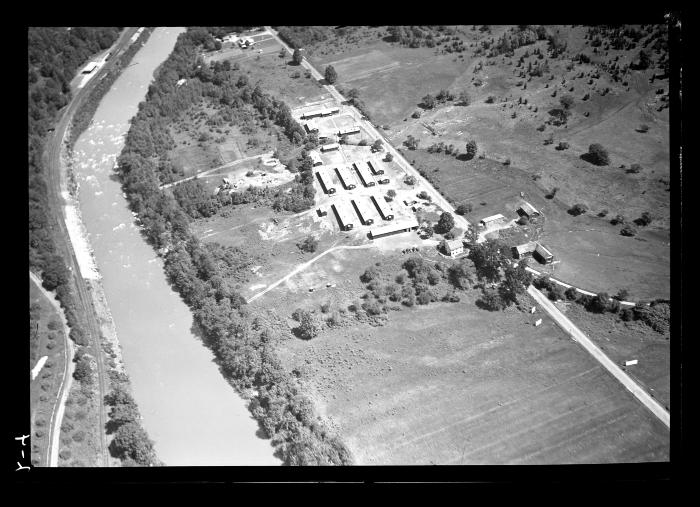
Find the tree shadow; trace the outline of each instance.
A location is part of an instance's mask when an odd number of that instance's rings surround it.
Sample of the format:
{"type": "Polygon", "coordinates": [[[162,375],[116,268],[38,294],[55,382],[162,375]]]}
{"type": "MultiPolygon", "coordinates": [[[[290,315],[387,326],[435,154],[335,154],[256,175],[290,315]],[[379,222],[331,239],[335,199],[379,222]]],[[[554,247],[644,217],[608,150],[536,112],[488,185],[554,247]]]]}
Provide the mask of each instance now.
{"type": "Polygon", "coordinates": [[[604,166],[609,164],[600,163],[594,155],[588,152],[583,154],[579,156],[579,158],[593,165],[598,166],[604,166]]]}

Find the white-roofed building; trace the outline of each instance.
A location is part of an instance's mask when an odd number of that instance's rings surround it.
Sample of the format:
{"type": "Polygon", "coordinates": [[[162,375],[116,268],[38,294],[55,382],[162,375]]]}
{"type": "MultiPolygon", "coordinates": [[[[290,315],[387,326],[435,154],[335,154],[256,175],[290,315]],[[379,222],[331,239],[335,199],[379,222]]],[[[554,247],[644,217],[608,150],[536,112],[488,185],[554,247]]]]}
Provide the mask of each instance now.
{"type": "Polygon", "coordinates": [[[339,177],[341,182],[345,188],[345,189],[350,190],[356,188],[357,183],[349,168],[346,166],[341,166],[336,168],[336,171],[339,177]]]}
{"type": "Polygon", "coordinates": [[[418,221],[414,218],[406,220],[398,221],[388,225],[378,227],[370,229],[370,235],[372,239],[374,239],[398,233],[409,232],[418,229],[419,225],[418,221]]]}
{"type": "Polygon", "coordinates": [[[367,187],[371,186],[375,186],[375,182],[367,163],[362,161],[352,163],[359,176],[363,184],[367,187]]]}
{"type": "Polygon", "coordinates": [[[379,195],[372,195],[371,198],[377,208],[379,212],[381,217],[385,220],[392,220],[394,217],[394,212],[390,205],[386,201],[383,196],[379,195]]]}
{"type": "Polygon", "coordinates": [[[495,226],[500,225],[504,223],[506,219],[502,214],[497,214],[485,218],[480,221],[481,226],[486,228],[495,226]]]}

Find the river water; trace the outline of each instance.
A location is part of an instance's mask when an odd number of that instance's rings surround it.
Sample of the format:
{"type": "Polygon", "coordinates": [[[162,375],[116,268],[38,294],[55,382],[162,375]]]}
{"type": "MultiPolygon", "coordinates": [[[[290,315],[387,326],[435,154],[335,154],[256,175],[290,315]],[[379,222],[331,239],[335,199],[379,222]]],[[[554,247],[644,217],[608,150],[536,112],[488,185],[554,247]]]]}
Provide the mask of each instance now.
{"type": "Polygon", "coordinates": [[[80,186],[80,207],[121,346],[124,363],[132,383],[133,394],[143,417],[143,426],[154,441],[157,455],[166,465],[280,465],[269,442],[256,436],[257,424],[250,415],[243,400],[223,378],[213,360],[213,355],[191,331],[193,320],[190,310],[167,283],[161,261],[139,233],[118,182],[111,178],[116,159],[123,147],[130,120],[137,112],[137,105],[144,99],[155,69],[166,59],[183,28],[157,28],[132,61],[133,65],[126,69],[100,103],[92,124],[78,140],[74,150],[74,170],[80,186]]]}

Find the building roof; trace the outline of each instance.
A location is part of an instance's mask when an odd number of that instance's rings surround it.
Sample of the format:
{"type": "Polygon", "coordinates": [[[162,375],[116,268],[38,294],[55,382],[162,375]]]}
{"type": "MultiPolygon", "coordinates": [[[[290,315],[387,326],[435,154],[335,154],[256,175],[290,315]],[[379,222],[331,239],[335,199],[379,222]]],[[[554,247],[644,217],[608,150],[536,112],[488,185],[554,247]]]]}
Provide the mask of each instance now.
{"type": "Polygon", "coordinates": [[[536,247],[536,243],[531,241],[527,243],[515,246],[514,248],[516,249],[519,255],[520,255],[534,251],[536,247]]]}
{"type": "Polygon", "coordinates": [[[362,161],[358,161],[353,163],[353,165],[359,174],[365,185],[368,186],[373,185],[375,182],[373,178],[370,170],[366,163],[362,161]]]}
{"type": "Polygon", "coordinates": [[[348,225],[353,225],[355,221],[355,215],[354,210],[349,207],[345,202],[341,201],[337,201],[332,204],[340,220],[343,228],[348,225]]]}
{"type": "Polygon", "coordinates": [[[545,254],[549,256],[553,256],[553,254],[545,247],[540,243],[538,241],[536,244],[536,250],[540,250],[544,252],[545,254]]]}
{"type": "Polygon", "coordinates": [[[319,148],[323,151],[327,151],[340,148],[340,145],[337,143],[333,143],[329,144],[323,145],[319,148]]]}
{"type": "Polygon", "coordinates": [[[322,163],[323,162],[321,157],[319,153],[318,152],[314,150],[309,152],[309,156],[312,160],[314,163],[318,162],[322,163]]]}
{"type": "Polygon", "coordinates": [[[485,222],[483,223],[495,221],[501,219],[505,219],[505,217],[501,214],[495,214],[497,215],[490,216],[482,219],[481,222],[485,222]]]}
{"type": "Polygon", "coordinates": [[[379,195],[372,195],[371,197],[374,202],[379,209],[381,214],[383,218],[387,218],[394,215],[394,212],[390,205],[387,203],[383,196],[379,195]]]}
{"type": "Polygon", "coordinates": [[[459,249],[464,247],[463,243],[461,239],[456,239],[454,240],[446,240],[446,245],[449,251],[451,251],[459,249]]]}
{"type": "Polygon", "coordinates": [[[354,176],[350,170],[347,166],[340,166],[336,168],[339,175],[344,186],[349,188],[352,185],[357,186],[357,181],[354,176]]]}
{"type": "Polygon", "coordinates": [[[529,203],[523,200],[523,204],[519,207],[525,211],[526,213],[533,214],[539,214],[540,212],[529,203]]]}
{"type": "Polygon", "coordinates": [[[420,223],[414,218],[405,220],[399,221],[386,225],[377,227],[373,227],[370,231],[372,237],[380,236],[386,234],[400,231],[405,229],[414,228],[418,228],[420,223]]]}
{"type": "Polygon", "coordinates": [[[361,218],[366,224],[368,220],[374,221],[374,214],[371,210],[375,207],[371,205],[366,197],[363,196],[353,199],[353,201],[361,218]]]}

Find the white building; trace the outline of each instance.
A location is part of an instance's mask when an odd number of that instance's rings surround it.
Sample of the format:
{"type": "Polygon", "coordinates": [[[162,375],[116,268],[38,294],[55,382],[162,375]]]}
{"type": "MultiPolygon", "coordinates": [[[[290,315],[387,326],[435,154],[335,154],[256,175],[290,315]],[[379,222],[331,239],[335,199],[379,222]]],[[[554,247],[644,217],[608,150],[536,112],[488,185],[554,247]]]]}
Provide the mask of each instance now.
{"type": "Polygon", "coordinates": [[[464,247],[463,243],[461,239],[456,239],[454,240],[447,240],[445,243],[445,247],[448,254],[453,258],[463,253],[464,253],[464,247]]]}

